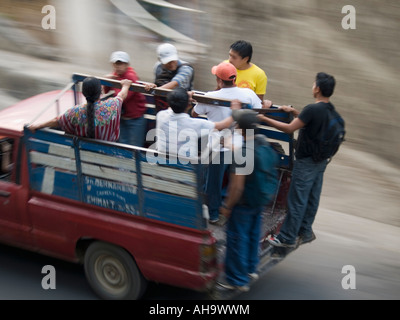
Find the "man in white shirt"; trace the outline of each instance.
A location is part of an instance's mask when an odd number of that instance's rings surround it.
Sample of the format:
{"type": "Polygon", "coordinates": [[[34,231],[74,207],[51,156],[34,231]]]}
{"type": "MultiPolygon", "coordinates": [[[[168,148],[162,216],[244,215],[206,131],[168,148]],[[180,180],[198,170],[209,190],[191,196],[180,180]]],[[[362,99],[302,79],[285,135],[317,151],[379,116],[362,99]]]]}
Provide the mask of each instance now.
{"type": "MultiPolygon", "coordinates": [[[[216,77],[217,85],[220,89],[215,91],[210,91],[205,94],[208,97],[224,99],[237,99],[246,104],[252,109],[260,109],[264,107],[270,107],[270,101],[262,102],[255,92],[248,88],[240,88],[236,86],[237,71],[234,65],[228,62],[223,62],[218,65],[213,67],[211,71],[216,77]]],[[[206,181],[206,192],[208,199],[208,206],[210,218],[210,223],[214,223],[218,222],[219,210],[222,200],[222,187],[224,174],[228,167],[228,164],[224,163],[224,159],[228,157],[224,154],[229,151],[221,146],[220,149],[215,151],[219,152],[220,161],[213,161],[209,166],[206,181]]],[[[215,122],[220,121],[232,115],[232,110],[227,107],[203,104],[199,103],[192,109],[192,116],[197,117],[200,115],[206,115],[209,120],[215,122]]],[[[213,139],[218,139],[217,135],[213,134],[213,139]]],[[[236,140],[243,138],[239,135],[236,140]]],[[[235,137],[232,131],[231,137],[235,137]]]]}
{"type": "Polygon", "coordinates": [[[156,148],[158,151],[174,155],[193,158],[197,157],[199,148],[198,143],[199,139],[205,136],[209,136],[214,129],[221,130],[230,127],[233,122],[233,118],[229,115],[220,121],[214,122],[203,119],[191,118],[187,112],[191,106],[188,92],[182,88],[176,88],[167,95],[167,101],[170,107],[169,109],[158,112],[156,118],[156,133],[157,137],[156,148]]]}
{"type": "MultiPolygon", "coordinates": [[[[256,94],[250,88],[241,88],[237,87],[235,82],[237,74],[236,68],[228,62],[223,62],[218,65],[213,67],[211,71],[216,77],[217,84],[220,89],[215,91],[210,91],[205,94],[207,97],[211,97],[223,99],[237,99],[244,103],[248,104],[249,107],[255,109],[263,107],[262,102],[256,94]]],[[[192,116],[207,115],[208,119],[215,122],[220,120],[231,114],[230,108],[199,103],[194,108],[192,112],[192,116]]]]}

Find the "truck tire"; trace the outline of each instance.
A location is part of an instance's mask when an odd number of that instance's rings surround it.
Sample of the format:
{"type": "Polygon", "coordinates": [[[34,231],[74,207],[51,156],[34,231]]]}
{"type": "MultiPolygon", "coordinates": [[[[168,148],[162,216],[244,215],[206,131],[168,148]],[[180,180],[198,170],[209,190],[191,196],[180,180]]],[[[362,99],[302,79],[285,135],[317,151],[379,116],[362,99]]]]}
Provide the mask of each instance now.
{"type": "Polygon", "coordinates": [[[120,247],[108,243],[100,242],[94,242],[88,248],[85,254],[84,263],[84,268],[86,277],[89,284],[93,290],[100,298],[110,300],[133,300],[140,299],[147,286],[147,281],[140,272],[132,256],[127,251],[120,247]]]}

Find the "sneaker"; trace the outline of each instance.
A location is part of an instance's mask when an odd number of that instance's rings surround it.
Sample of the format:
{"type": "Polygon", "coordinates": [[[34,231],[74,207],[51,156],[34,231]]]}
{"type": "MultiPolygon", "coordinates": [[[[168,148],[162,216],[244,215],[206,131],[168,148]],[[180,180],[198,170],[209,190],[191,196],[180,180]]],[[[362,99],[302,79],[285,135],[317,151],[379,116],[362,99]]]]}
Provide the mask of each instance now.
{"type": "Polygon", "coordinates": [[[225,226],[226,222],[227,224],[228,218],[225,216],[220,214],[219,217],[218,222],[216,224],[221,227],[225,226]]]}
{"type": "Polygon", "coordinates": [[[300,245],[307,243],[309,243],[315,240],[316,238],[315,234],[314,233],[313,231],[311,235],[312,236],[306,237],[305,237],[301,235],[299,237],[297,244],[300,245]]]}
{"type": "Polygon", "coordinates": [[[214,219],[210,219],[209,222],[211,224],[221,227],[225,226],[226,222],[227,224],[228,218],[225,216],[220,214],[218,218],[214,219]]]}
{"type": "Polygon", "coordinates": [[[209,222],[211,224],[217,224],[219,222],[219,218],[215,218],[217,219],[210,219],[209,222]]]}
{"type": "Polygon", "coordinates": [[[297,245],[295,244],[289,244],[279,240],[277,236],[272,235],[267,238],[267,241],[272,245],[276,247],[282,247],[293,248],[297,245]]]}
{"type": "Polygon", "coordinates": [[[243,292],[247,292],[251,289],[250,288],[248,285],[238,286],[229,284],[225,282],[217,282],[217,284],[223,288],[230,290],[237,290],[243,292]]]}
{"type": "Polygon", "coordinates": [[[254,272],[255,273],[249,273],[248,275],[251,279],[252,280],[256,281],[257,280],[259,279],[259,275],[258,274],[254,272]]]}

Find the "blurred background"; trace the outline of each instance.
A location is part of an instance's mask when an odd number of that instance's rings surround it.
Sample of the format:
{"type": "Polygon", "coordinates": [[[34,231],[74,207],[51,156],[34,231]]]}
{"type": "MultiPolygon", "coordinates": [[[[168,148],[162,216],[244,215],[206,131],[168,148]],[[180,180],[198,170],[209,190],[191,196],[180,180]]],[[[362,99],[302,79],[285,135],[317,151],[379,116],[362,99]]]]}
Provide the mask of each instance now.
{"type": "Polygon", "coordinates": [[[379,1],[375,0],[330,1],[324,0],[251,0],[247,1],[231,0],[79,0],[0,0],[0,108],[6,107],[20,100],[46,91],[63,88],[70,80],[72,73],[77,72],[101,76],[111,71],[109,60],[110,53],[117,50],[128,51],[132,60],[131,64],[143,81],[153,81],[153,66],[157,60],[156,47],[164,41],[172,42],[178,49],[181,58],[193,64],[195,68],[195,90],[206,91],[214,89],[216,82],[210,71],[211,67],[227,58],[230,45],[241,38],[252,43],[254,51],[252,61],[264,70],[269,78],[266,97],[276,104],[291,104],[300,109],[312,101],[311,88],[316,72],[323,71],[334,75],[338,83],[332,100],[347,122],[347,146],[377,155],[396,165],[400,164],[399,122],[400,44],[399,38],[400,22],[400,2],[396,0],[379,1]],[[342,7],[351,4],[356,10],[356,29],[344,29],[341,22],[347,13],[342,13],[342,7]],[[44,29],[49,11],[42,12],[42,8],[49,4],[55,8],[55,29],[44,29]]]}

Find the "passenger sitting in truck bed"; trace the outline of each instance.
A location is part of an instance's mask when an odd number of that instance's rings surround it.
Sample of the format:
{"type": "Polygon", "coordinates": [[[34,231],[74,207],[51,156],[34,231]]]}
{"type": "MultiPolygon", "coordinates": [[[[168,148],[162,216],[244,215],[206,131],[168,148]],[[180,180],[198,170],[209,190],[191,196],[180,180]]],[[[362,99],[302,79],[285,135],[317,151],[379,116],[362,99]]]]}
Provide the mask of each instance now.
{"type": "Polygon", "coordinates": [[[32,132],[38,129],[47,127],[54,128],[60,128],[67,133],[82,137],[86,137],[91,138],[109,141],[118,141],[120,133],[120,120],[122,103],[126,98],[132,81],[126,79],[121,81],[122,89],[117,96],[108,99],[104,101],[100,101],[101,89],[101,82],[96,78],[90,77],[83,80],[82,92],[86,99],[87,103],[75,106],[69,109],[62,115],[41,124],[28,126],[32,132]]]}
{"type": "MultiPolygon", "coordinates": [[[[167,102],[171,108],[159,112],[156,117],[156,133],[157,137],[156,148],[157,150],[165,153],[174,154],[185,157],[197,157],[198,153],[198,141],[202,136],[210,134],[213,129],[222,130],[229,127],[233,122],[232,116],[229,116],[223,120],[218,122],[213,122],[208,120],[197,118],[191,118],[187,112],[191,106],[189,95],[185,89],[181,88],[176,88],[167,95],[167,102]]],[[[235,107],[241,103],[235,105],[235,107]]]]}

